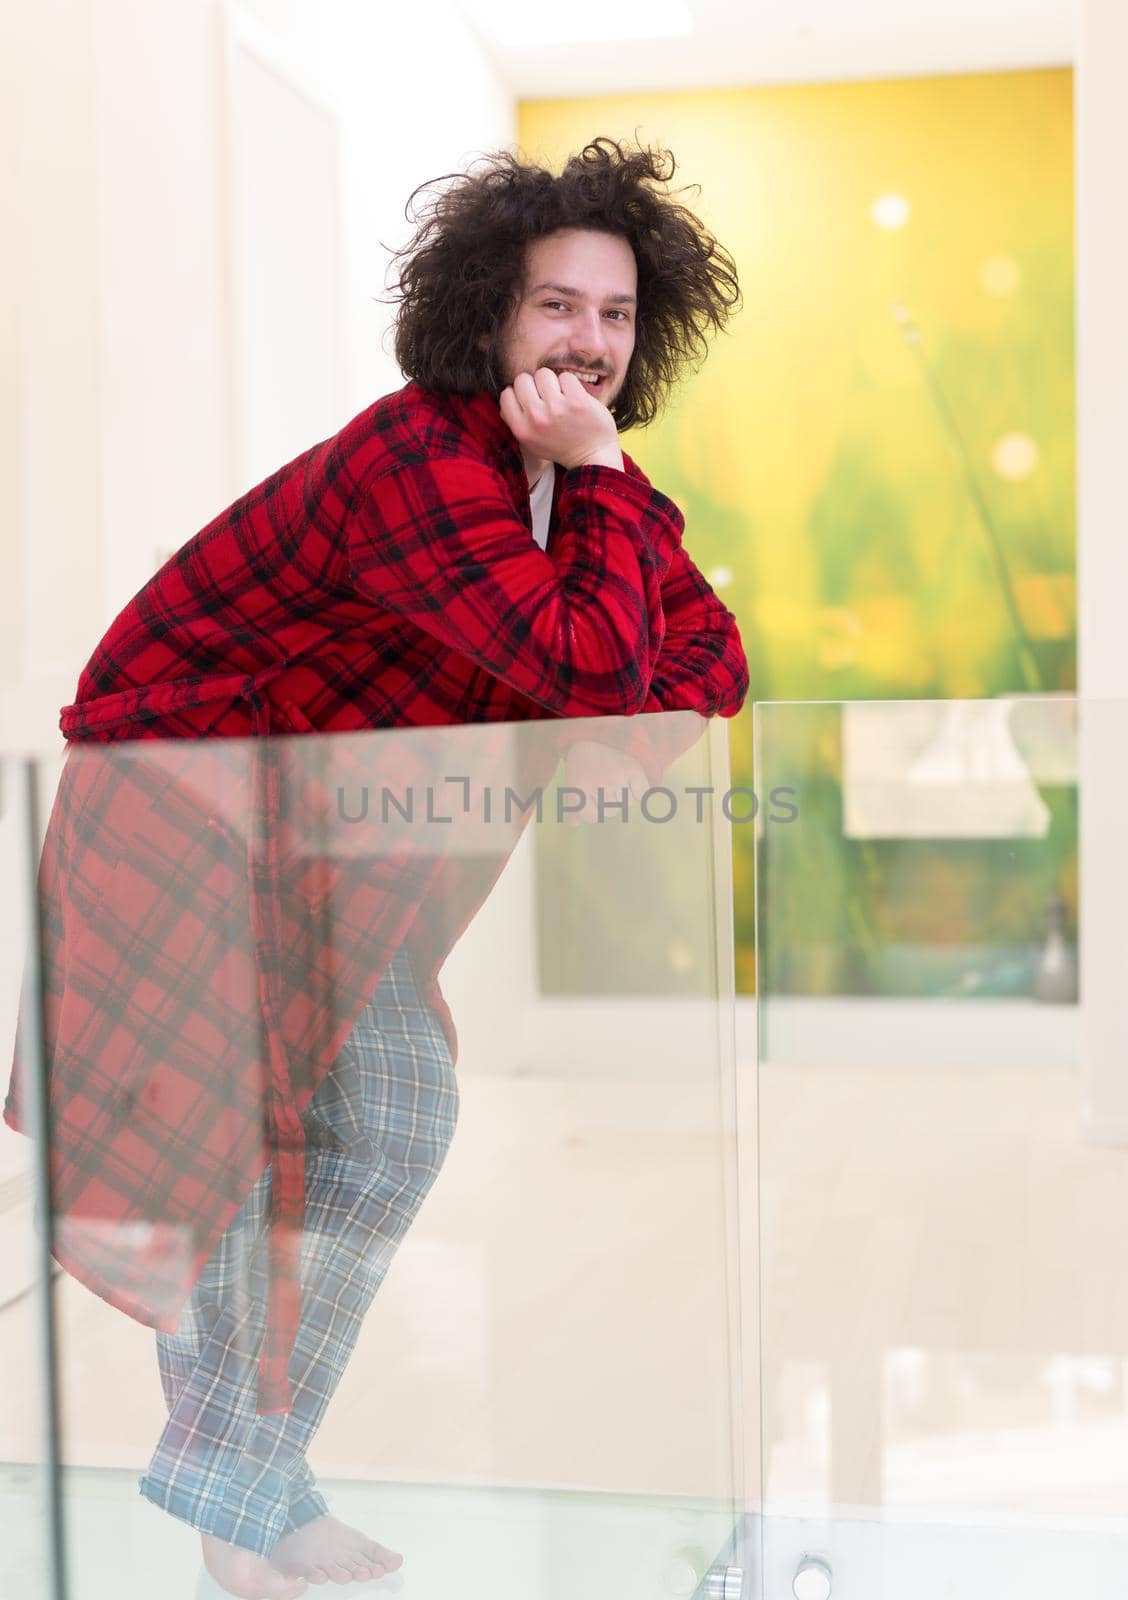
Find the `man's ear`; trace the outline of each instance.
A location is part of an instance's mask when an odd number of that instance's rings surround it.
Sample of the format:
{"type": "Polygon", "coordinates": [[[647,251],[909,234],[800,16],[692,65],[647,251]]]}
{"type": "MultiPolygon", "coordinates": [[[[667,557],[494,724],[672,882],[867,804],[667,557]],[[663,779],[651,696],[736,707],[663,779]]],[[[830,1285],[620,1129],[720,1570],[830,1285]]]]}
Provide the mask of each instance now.
{"type": "Polygon", "coordinates": [[[490,343],[489,335],[482,335],[475,341],[477,349],[484,351],[488,350],[490,343]]]}

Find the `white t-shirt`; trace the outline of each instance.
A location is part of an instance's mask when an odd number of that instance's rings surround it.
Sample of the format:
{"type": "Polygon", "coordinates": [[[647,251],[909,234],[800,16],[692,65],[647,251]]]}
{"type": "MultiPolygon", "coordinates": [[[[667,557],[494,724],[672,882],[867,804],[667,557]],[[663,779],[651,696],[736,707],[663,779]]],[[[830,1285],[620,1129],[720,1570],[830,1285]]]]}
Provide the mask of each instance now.
{"type": "Polygon", "coordinates": [[[532,519],[534,540],[542,550],[546,549],[551,512],[555,471],[554,464],[549,462],[537,482],[530,492],[530,504],[532,519]]]}

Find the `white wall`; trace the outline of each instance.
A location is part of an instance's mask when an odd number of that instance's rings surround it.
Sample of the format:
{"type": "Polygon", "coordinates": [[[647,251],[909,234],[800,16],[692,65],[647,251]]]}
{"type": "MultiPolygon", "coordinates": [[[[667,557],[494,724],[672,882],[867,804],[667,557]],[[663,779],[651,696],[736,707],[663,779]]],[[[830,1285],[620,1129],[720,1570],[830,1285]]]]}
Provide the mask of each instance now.
{"type": "Polygon", "coordinates": [[[94,0],[93,64],[96,168],[100,494],[102,562],[99,604],[89,606],[80,636],[72,640],[76,669],[109,621],[172,551],[229,502],[226,438],[228,428],[218,96],[218,18],[208,0],[182,0],[154,7],[149,0],[94,0]]]}
{"type": "MultiPolygon", "coordinates": [[[[57,715],[99,635],[159,562],[243,490],[230,446],[242,419],[232,416],[229,245],[226,229],[221,5],[208,0],[41,0],[3,8],[4,132],[0,185],[11,244],[0,260],[0,350],[13,355],[0,388],[0,461],[8,467],[0,565],[0,747],[57,749],[57,715]]],[[[339,119],[342,372],[338,426],[402,379],[380,344],[392,309],[373,302],[384,290],[385,242],[404,240],[403,202],[417,183],[462,168],[474,154],[512,142],[514,105],[449,0],[399,9],[346,0],[325,7],[296,0],[248,0],[243,7],[335,109],[339,119]]],[[[300,189],[292,195],[296,218],[304,205],[300,189]]]]}
{"type": "Polygon", "coordinates": [[[422,181],[464,169],[477,155],[512,143],[516,133],[515,103],[451,0],[426,0],[418,6],[374,6],[367,0],[336,0],[332,6],[307,4],[305,0],[243,0],[244,9],[268,28],[339,108],[342,134],[342,200],[347,412],[351,416],[402,380],[381,343],[391,309],[374,303],[372,296],[384,296],[385,242],[394,248],[405,241],[410,231],[402,213],[409,194],[422,181]]]}
{"type": "MultiPolygon", "coordinates": [[[[232,415],[233,296],[225,206],[229,125],[224,106],[223,10],[218,0],[20,0],[0,7],[0,198],[6,227],[0,267],[0,750],[53,753],[62,748],[57,712],[72,697],[79,672],[107,625],[160,562],[241,492],[232,440],[249,420],[232,415]]],[[[255,0],[247,9],[298,78],[315,82],[338,118],[340,221],[341,372],[338,426],[402,379],[380,344],[391,313],[370,298],[383,293],[384,259],[378,240],[402,241],[404,200],[419,181],[463,167],[466,156],[512,142],[514,107],[449,0],[397,9],[350,0],[255,0]]],[[[23,954],[16,920],[16,823],[9,808],[0,818],[0,884],[6,909],[0,934],[0,1080],[6,1082],[23,954]]],[[[0,1127],[0,1180],[25,1160],[24,1142],[0,1127]]],[[[277,466],[287,459],[285,407],[272,411],[280,432],[277,466]]],[[[304,213],[301,191],[291,196],[298,226],[304,213]]],[[[318,310],[293,304],[292,318],[307,318],[318,310]]]]}
{"type": "Polygon", "coordinates": [[[95,118],[92,64],[94,0],[45,0],[44,4],[4,7],[5,120],[13,137],[2,145],[5,228],[0,301],[14,313],[6,341],[14,359],[5,369],[2,410],[5,463],[0,603],[4,640],[0,688],[0,747],[32,740],[53,745],[58,707],[69,695],[78,654],[75,641],[88,637],[91,610],[100,616],[104,561],[98,505],[101,468],[98,435],[99,394],[95,118]]]}

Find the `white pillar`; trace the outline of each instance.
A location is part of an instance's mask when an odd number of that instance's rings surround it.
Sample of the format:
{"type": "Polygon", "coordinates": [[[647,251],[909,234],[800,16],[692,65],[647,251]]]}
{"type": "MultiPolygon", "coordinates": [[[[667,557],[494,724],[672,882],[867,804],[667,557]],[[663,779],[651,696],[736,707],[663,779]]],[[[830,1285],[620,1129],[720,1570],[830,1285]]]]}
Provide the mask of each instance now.
{"type": "Polygon", "coordinates": [[[1128,219],[1124,204],[1124,153],[1128,146],[1128,99],[1123,81],[1128,63],[1128,10],[1117,0],[1079,0],[1079,30],[1075,96],[1077,236],[1078,572],[1078,690],[1082,700],[1079,739],[1080,1003],[1085,1132],[1096,1141],[1128,1144],[1128,638],[1125,613],[1128,599],[1128,219]]]}
{"type": "Polygon", "coordinates": [[[5,88],[3,178],[5,233],[3,283],[7,356],[2,405],[5,474],[0,618],[5,638],[0,676],[0,741],[9,749],[51,750],[62,741],[57,729],[58,709],[74,691],[74,639],[96,639],[101,623],[102,567],[99,442],[101,396],[97,332],[98,288],[93,0],[48,0],[9,8],[3,30],[5,88]]]}

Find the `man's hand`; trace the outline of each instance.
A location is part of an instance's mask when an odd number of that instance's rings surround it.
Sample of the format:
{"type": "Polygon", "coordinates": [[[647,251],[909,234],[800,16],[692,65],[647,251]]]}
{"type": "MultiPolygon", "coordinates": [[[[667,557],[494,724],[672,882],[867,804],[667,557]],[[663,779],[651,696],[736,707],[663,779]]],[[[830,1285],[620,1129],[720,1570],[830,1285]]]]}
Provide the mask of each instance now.
{"type": "MultiPolygon", "coordinates": [[[[603,791],[604,806],[621,801],[624,788],[638,802],[650,787],[645,771],[636,759],[626,752],[593,740],[577,740],[568,747],[565,759],[565,784],[583,792],[584,802],[582,809],[564,814],[564,826],[574,827],[599,821],[599,790],[603,791]]],[[[607,814],[615,821],[622,816],[622,811],[616,810],[607,814]]]]}
{"type": "Polygon", "coordinates": [[[550,368],[540,367],[534,374],[518,373],[512,385],[503,390],[498,402],[501,416],[513,432],[526,456],[559,463],[566,469],[583,465],[604,465],[624,470],[615,422],[608,408],[587,391],[582,381],[572,372],[557,373],[550,368]]]}

